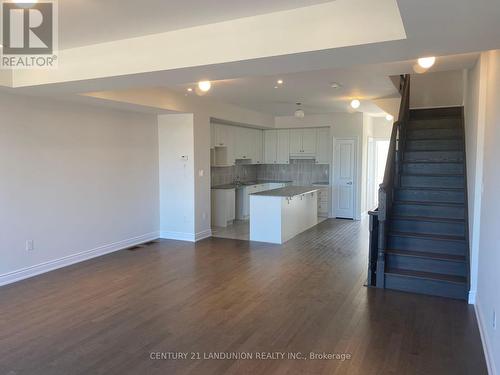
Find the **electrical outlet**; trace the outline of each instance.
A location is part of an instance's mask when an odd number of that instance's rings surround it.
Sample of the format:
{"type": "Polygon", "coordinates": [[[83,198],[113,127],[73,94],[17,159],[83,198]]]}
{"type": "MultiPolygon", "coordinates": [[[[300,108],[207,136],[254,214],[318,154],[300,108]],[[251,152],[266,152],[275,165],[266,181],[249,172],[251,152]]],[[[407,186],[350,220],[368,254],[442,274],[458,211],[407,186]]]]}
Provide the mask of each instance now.
{"type": "Polygon", "coordinates": [[[493,318],[492,322],[493,328],[495,331],[497,327],[497,319],[496,312],[497,311],[493,310],[493,318]]]}
{"type": "Polygon", "coordinates": [[[26,240],[26,246],[25,244],[26,251],[33,251],[34,249],[34,240],[26,240]]]}

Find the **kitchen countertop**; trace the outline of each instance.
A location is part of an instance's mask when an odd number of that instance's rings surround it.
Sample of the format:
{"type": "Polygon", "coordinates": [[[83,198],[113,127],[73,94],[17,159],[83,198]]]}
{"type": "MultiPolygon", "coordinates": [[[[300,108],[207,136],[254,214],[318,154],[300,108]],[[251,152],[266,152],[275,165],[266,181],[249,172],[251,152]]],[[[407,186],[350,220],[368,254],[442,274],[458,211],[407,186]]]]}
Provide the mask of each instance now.
{"type": "Polygon", "coordinates": [[[280,197],[284,197],[288,198],[318,191],[318,189],[314,187],[310,186],[286,186],[286,187],[275,189],[265,191],[251,194],[253,196],[263,196],[280,197]]]}
{"type": "Polygon", "coordinates": [[[313,185],[329,186],[330,184],[330,183],[326,181],[324,182],[312,182],[314,183],[311,185],[315,186],[313,185]]]}
{"type": "Polygon", "coordinates": [[[250,186],[255,185],[269,183],[292,183],[292,181],[274,180],[259,180],[255,181],[243,181],[239,184],[232,183],[228,184],[218,185],[211,187],[211,189],[233,189],[246,186],[250,186]]]}

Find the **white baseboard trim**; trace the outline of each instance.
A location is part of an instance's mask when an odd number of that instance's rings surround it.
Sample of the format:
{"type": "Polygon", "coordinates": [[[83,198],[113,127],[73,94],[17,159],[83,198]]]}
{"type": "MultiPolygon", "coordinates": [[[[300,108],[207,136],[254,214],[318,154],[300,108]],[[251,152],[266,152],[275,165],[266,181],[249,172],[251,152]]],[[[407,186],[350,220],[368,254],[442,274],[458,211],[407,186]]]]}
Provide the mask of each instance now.
{"type": "Polygon", "coordinates": [[[175,232],[171,231],[160,231],[160,238],[165,239],[177,240],[181,241],[196,242],[201,240],[212,236],[212,232],[211,229],[196,233],[175,232]]]}
{"type": "Polygon", "coordinates": [[[476,302],[476,291],[474,290],[470,290],[469,292],[468,299],[468,303],[474,305],[476,302]]]}
{"type": "Polygon", "coordinates": [[[212,230],[210,229],[200,232],[198,232],[195,237],[197,242],[198,241],[208,238],[212,236],[212,230]]]}
{"type": "Polygon", "coordinates": [[[478,324],[482,344],[485,356],[488,372],[488,374],[493,375],[497,375],[493,354],[487,343],[485,328],[485,321],[480,307],[476,297],[476,304],[474,304],[474,308],[476,317],[478,324]]]}
{"type": "Polygon", "coordinates": [[[9,284],[41,274],[77,263],[130,247],[159,238],[159,233],[157,232],[150,233],[128,239],[105,245],[99,247],[74,254],[21,269],[15,271],[0,275],[0,286],[9,284]]]}

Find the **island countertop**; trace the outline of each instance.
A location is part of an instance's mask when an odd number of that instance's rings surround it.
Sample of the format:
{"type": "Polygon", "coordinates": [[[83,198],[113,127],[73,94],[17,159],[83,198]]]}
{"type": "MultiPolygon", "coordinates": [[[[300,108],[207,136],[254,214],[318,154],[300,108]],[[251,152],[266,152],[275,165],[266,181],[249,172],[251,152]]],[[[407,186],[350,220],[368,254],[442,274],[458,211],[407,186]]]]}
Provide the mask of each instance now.
{"type": "Polygon", "coordinates": [[[309,186],[286,186],[281,188],[264,191],[251,194],[251,196],[262,196],[279,197],[283,197],[288,198],[305,194],[315,192],[319,190],[317,187],[309,186]]]}
{"type": "Polygon", "coordinates": [[[220,185],[216,185],[211,187],[211,189],[235,189],[242,188],[248,186],[265,184],[270,183],[292,183],[292,181],[290,180],[256,180],[252,181],[242,181],[239,183],[231,183],[220,185]]]}

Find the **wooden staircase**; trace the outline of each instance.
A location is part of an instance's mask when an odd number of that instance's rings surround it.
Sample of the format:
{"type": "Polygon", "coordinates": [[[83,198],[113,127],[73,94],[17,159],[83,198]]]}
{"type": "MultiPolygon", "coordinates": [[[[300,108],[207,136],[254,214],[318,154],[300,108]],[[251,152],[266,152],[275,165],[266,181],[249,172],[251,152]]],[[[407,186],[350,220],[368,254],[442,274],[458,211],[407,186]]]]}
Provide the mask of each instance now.
{"type": "Polygon", "coordinates": [[[466,299],[468,292],[468,248],[466,223],[464,135],[462,108],[451,109],[410,110],[410,118],[407,125],[406,141],[401,164],[400,185],[395,188],[394,200],[389,218],[387,247],[386,251],[385,288],[462,299],[466,299]]]}
{"type": "Polygon", "coordinates": [[[394,142],[397,144],[389,151],[395,154],[388,157],[387,175],[380,193],[381,207],[372,216],[381,221],[377,225],[377,255],[372,255],[372,268],[376,276],[376,286],[403,291],[467,300],[469,287],[469,268],[468,245],[463,107],[418,110],[407,109],[406,118],[401,116],[394,142]]]}

